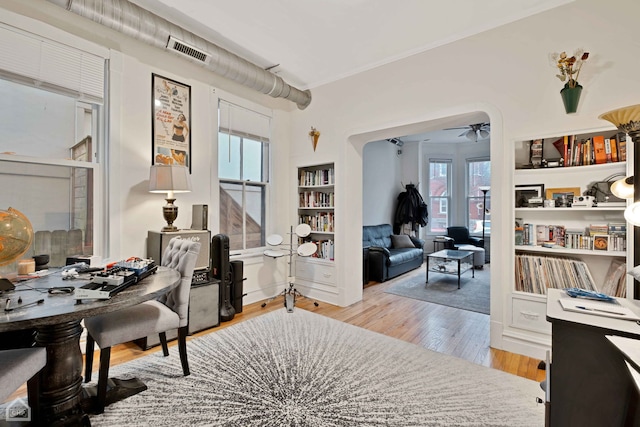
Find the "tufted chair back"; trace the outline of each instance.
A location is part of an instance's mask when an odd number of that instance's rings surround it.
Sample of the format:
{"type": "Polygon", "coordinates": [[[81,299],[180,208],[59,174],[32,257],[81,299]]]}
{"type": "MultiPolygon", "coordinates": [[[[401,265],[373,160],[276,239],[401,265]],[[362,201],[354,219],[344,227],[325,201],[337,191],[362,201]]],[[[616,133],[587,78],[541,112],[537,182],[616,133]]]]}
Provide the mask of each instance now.
{"type": "Polygon", "coordinates": [[[175,269],[181,274],[181,280],[179,285],[159,300],[172,310],[177,313],[180,319],[180,327],[186,326],[188,322],[188,314],[190,291],[193,273],[201,244],[190,240],[174,237],[170,241],[162,256],[161,265],[167,267],[175,269]]]}

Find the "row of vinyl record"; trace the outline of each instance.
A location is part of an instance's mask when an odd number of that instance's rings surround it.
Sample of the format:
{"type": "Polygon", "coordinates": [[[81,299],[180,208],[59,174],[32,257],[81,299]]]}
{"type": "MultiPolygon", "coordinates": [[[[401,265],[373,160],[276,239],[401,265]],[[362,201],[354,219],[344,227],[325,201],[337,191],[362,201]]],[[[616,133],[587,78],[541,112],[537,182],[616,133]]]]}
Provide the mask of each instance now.
{"type": "Polygon", "coordinates": [[[618,297],[626,297],[626,263],[616,259],[612,260],[603,284],[597,287],[585,261],[566,257],[557,257],[527,254],[516,254],[515,271],[515,291],[546,295],[546,289],[551,288],[561,289],[570,288],[577,288],[595,291],[618,297]]]}
{"type": "Polygon", "coordinates": [[[597,290],[595,284],[588,267],[584,261],[567,257],[556,257],[526,254],[516,254],[515,263],[515,290],[518,291],[537,294],[546,294],[546,288],[553,288],[562,289],[567,288],[578,288],[590,290],[597,290]]]}

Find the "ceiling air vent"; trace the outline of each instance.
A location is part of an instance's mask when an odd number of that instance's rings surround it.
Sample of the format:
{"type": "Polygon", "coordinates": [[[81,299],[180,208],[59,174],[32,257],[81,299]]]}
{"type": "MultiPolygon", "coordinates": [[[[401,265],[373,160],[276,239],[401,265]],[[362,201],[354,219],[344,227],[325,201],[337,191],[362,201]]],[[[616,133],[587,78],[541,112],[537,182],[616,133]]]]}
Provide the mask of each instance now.
{"type": "Polygon", "coordinates": [[[167,48],[189,57],[205,64],[209,62],[210,55],[207,53],[194,47],[187,44],[177,39],[172,36],[170,36],[167,44],[167,48]]]}

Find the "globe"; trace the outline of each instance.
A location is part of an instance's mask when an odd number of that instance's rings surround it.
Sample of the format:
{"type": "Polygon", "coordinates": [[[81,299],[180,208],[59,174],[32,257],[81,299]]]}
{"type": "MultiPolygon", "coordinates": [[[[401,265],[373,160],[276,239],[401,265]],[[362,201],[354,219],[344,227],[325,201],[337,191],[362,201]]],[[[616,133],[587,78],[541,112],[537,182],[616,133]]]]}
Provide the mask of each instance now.
{"type": "Polygon", "coordinates": [[[25,215],[19,211],[10,207],[8,210],[0,210],[0,266],[9,264],[15,261],[23,255],[30,248],[34,235],[32,225],[25,215]]]}

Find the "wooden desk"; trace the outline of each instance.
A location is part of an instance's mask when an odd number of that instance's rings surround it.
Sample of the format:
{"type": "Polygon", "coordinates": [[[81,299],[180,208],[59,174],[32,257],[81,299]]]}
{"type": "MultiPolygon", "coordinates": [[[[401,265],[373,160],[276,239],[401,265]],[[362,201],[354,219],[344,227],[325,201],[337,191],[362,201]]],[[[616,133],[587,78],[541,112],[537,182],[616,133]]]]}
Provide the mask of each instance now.
{"type": "MultiPolygon", "coordinates": [[[[563,291],[549,288],[547,299],[547,319],[552,325],[552,352],[549,381],[550,404],[547,406],[549,426],[640,426],[640,415],[639,411],[640,397],[627,367],[622,353],[608,340],[606,335],[640,339],[640,325],[633,321],[615,319],[591,314],[571,312],[563,310],[559,302],[559,298],[571,298],[563,291]]],[[[620,302],[640,314],[640,303],[626,300],[620,302]]]]}
{"type": "Polygon", "coordinates": [[[83,329],[80,322],[84,318],[114,311],[159,297],[178,285],[180,280],[180,275],[176,270],[159,267],[156,273],[135,284],[107,300],[88,300],[78,304],[71,294],[54,295],[47,293],[47,288],[65,286],[79,287],[89,282],[88,278],[84,279],[63,280],[59,272],[40,278],[17,284],[15,291],[4,293],[2,297],[0,316],[0,332],[36,328],[36,345],[47,347],[47,364],[41,373],[40,410],[44,425],[90,425],[85,411],[90,408],[82,383],[83,360],[79,340],[83,329]],[[12,312],[4,312],[7,297],[12,299],[11,306],[16,307],[12,312]],[[45,303],[22,308],[18,307],[43,298],[45,303]],[[22,304],[17,303],[18,296],[22,297],[22,304]]]}

